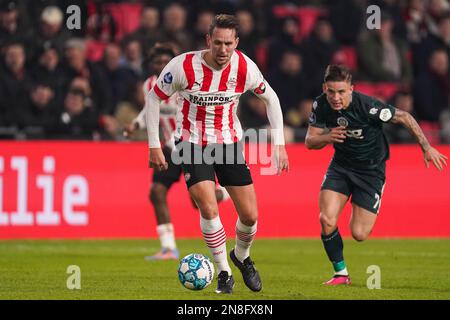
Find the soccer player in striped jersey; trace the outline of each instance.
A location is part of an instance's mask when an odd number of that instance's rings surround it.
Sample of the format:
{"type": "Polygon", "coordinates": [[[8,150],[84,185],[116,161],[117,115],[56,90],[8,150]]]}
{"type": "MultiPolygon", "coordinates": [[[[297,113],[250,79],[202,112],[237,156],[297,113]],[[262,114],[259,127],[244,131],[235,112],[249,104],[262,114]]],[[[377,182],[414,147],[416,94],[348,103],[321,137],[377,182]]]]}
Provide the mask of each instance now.
{"type": "MultiPolygon", "coordinates": [[[[163,152],[168,162],[168,170],[162,171],[154,170],[152,185],[150,191],[150,200],[153,206],[155,213],[157,225],[156,229],[161,243],[161,250],[153,255],[144,257],[147,260],[177,260],[179,257],[179,252],[176,245],[174,231],[167,202],[167,194],[173,184],[179,181],[179,178],[182,172],[181,166],[173,163],[170,156],[174,148],[174,143],[175,117],[178,101],[178,95],[175,95],[163,101],[160,114],[160,135],[163,146],[163,152]]],[[[145,97],[149,93],[154,86],[158,76],[170,60],[176,56],[175,50],[168,44],[157,44],[152,48],[149,59],[153,75],[144,82],[143,89],[145,97]]],[[[135,130],[146,129],[146,124],[145,116],[146,111],[144,107],[140,113],[126,129],[125,135],[131,135],[135,130]]],[[[229,195],[225,188],[219,186],[215,191],[218,202],[228,199],[229,195]]]]}
{"type": "Polygon", "coordinates": [[[147,96],[147,129],[148,127],[150,165],[157,170],[165,170],[168,166],[167,159],[161,149],[159,138],[159,114],[162,107],[161,102],[178,93],[183,101],[177,110],[175,137],[177,151],[180,157],[186,183],[190,194],[200,209],[200,226],[206,243],[210,250],[218,270],[218,280],[217,293],[232,293],[234,281],[227,258],[226,235],[220,219],[217,203],[214,194],[215,176],[221,185],[225,186],[233,201],[238,215],[236,226],[236,244],[229,257],[242,273],[245,285],[253,291],[260,291],[262,287],[261,279],[250,257],[250,248],[256,233],[258,215],[256,197],[250,172],[243,156],[241,139],[243,134],[239,120],[236,114],[239,98],[245,91],[250,90],[266,103],[268,117],[273,130],[273,142],[276,148],[278,173],[288,171],[289,163],[284,144],[282,111],[277,95],[263,77],[255,63],[242,53],[236,49],[239,41],[237,19],[233,16],[221,14],[215,17],[206,38],[208,49],[184,53],[172,59],[162,72],[152,90],[147,96]],[[214,161],[210,162],[205,153],[210,150],[213,145],[214,161]]]}

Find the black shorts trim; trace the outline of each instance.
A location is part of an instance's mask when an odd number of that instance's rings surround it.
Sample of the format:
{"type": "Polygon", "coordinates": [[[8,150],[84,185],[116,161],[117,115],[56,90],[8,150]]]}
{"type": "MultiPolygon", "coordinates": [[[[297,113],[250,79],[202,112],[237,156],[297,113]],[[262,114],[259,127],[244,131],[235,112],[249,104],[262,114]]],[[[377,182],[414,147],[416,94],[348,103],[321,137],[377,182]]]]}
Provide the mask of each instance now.
{"type": "Polygon", "coordinates": [[[202,181],[216,181],[216,176],[220,186],[243,186],[253,184],[251,173],[244,158],[243,151],[243,145],[239,142],[232,144],[214,144],[206,146],[202,146],[188,142],[182,141],[176,142],[176,151],[179,158],[176,162],[181,161],[181,166],[183,170],[186,183],[188,188],[202,181]]]}
{"type": "Polygon", "coordinates": [[[320,190],[331,190],[351,197],[351,202],[375,214],[378,214],[384,189],[385,177],[384,165],[377,169],[357,170],[353,170],[342,166],[333,161],[331,161],[320,190]]]}
{"type": "Polygon", "coordinates": [[[182,173],[182,169],[181,165],[177,165],[173,163],[172,158],[172,149],[165,147],[163,151],[165,158],[168,163],[168,169],[163,171],[159,171],[155,170],[153,172],[153,177],[152,179],[153,183],[159,183],[163,185],[168,189],[170,189],[172,185],[180,180],[180,176],[182,173]]]}
{"type": "Polygon", "coordinates": [[[326,187],[321,187],[320,191],[321,189],[321,191],[326,190],[332,191],[346,196],[349,197],[352,195],[350,194],[348,194],[342,191],[336,190],[336,188],[333,189],[333,188],[325,186],[326,187]]]}

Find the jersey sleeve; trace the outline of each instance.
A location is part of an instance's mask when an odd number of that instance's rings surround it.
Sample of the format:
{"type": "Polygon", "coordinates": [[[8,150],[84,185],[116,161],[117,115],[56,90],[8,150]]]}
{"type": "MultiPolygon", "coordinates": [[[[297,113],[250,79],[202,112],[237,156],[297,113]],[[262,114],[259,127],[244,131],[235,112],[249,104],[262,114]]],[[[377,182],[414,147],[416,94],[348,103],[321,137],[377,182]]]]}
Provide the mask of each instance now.
{"type": "Polygon", "coordinates": [[[151,83],[150,78],[147,78],[142,87],[143,93],[144,93],[144,97],[148,94],[151,89],[152,88],[148,86],[151,86],[151,83]]]}
{"type": "Polygon", "coordinates": [[[284,132],[283,116],[278,96],[265,79],[257,66],[252,60],[246,57],[248,65],[248,70],[245,90],[250,90],[260,99],[264,101],[266,107],[267,115],[271,128],[271,135],[274,145],[285,145],[284,132]]]}
{"type": "Polygon", "coordinates": [[[395,107],[389,104],[384,103],[376,99],[372,98],[368,98],[366,104],[365,103],[367,113],[370,120],[380,123],[386,123],[390,122],[393,118],[395,114],[395,107]]]}
{"type": "MultiPolygon", "coordinates": [[[[145,121],[147,109],[147,104],[145,103],[137,117],[133,119],[132,123],[137,123],[139,128],[140,129],[145,129],[146,127],[146,119],[145,121]]],[[[153,87],[156,80],[156,76],[152,76],[152,77],[147,78],[142,87],[145,99],[147,99],[147,96],[153,87]]]]}
{"type": "Polygon", "coordinates": [[[159,76],[154,86],[153,85],[153,90],[159,99],[166,100],[176,92],[181,90],[185,87],[187,83],[186,78],[183,71],[182,63],[183,55],[174,58],[167,64],[159,76]]]}
{"type": "Polygon", "coordinates": [[[258,96],[259,95],[264,93],[266,88],[267,83],[257,65],[251,59],[246,57],[247,62],[248,66],[247,79],[245,90],[249,90],[251,91],[258,96]]]}
{"type": "Polygon", "coordinates": [[[326,126],[326,121],[323,110],[323,105],[322,107],[319,103],[317,98],[313,103],[312,106],[312,110],[308,121],[310,126],[320,128],[325,128],[326,126]]]}

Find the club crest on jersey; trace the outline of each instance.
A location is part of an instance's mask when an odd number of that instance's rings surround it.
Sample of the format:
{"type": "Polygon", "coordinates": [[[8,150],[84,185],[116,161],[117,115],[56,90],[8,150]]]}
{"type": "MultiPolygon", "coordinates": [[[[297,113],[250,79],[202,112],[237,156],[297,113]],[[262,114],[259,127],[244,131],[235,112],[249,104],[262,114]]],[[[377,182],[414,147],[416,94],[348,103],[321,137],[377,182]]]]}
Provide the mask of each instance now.
{"type": "Polygon", "coordinates": [[[389,121],[392,117],[392,114],[390,110],[386,108],[382,109],[379,116],[382,121],[385,122],[389,121]]]}
{"type": "Polygon", "coordinates": [[[233,77],[234,78],[232,78],[228,80],[228,84],[231,86],[235,86],[237,83],[237,79],[233,77]]]}
{"type": "Polygon", "coordinates": [[[264,81],[263,83],[262,81],[256,89],[254,89],[254,91],[255,93],[261,95],[259,94],[263,94],[265,92],[266,88],[264,81]]]}
{"type": "Polygon", "coordinates": [[[337,124],[340,126],[347,127],[348,125],[349,124],[347,119],[343,117],[339,117],[337,120],[337,124]]]}
{"type": "Polygon", "coordinates": [[[373,115],[377,114],[377,113],[379,109],[374,107],[370,109],[369,112],[369,113],[373,115]]]}
{"type": "Polygon", "coordinates": [[[312,107],[314,111],[317,107],[318,106],[317,101],[314,101],[312,107]]]}
{"type": "Polygon", "coordinates": [[[168,72],[164,75],[163,79],[164,83],[168,84],[172,83],[173,79],[173,77],[171,73],[169,72],[168,72]]]}

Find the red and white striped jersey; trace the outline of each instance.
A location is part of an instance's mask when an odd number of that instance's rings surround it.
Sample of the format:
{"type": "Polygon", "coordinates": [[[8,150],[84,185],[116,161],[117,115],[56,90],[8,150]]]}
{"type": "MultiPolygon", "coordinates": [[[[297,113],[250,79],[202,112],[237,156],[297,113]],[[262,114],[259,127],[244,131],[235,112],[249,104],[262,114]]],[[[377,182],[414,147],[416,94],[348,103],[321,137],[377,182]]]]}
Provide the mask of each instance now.
{"type": "MultiPolygon", "coordinates": [[[[160,138],[162,145],[167,147],[174,148],[174,135],[176,127],[176,114],[178,107],[178,94],[175,94],[161,102],[160,117],[160,138]]],[[[156,84],[158,77],[155,75],[148,77],[144,83],[143,88],[144,95],[146,98],[148,94],[156,84]]],[[[138,122],[141,129],[146,128],[145,117],[146,112],[145,107],[134,121],[138,122]]]]}
{"type": "MultiPolygon", "coordinates": [[[[259,69],[252,60],[239,51],[235,50],[228,65],[223,70],[216,70],[208,66],[203,57],[207,50],[184,53],[174,58],[164,69],[160,75],[154,87],[155,94],[162,100],[166,100],[178,91],[181,101],[178,107],[176,118],[176,126],[175,139],[186,140],[192,143],[204,145],[212,143],[221,143],[230,144],[239,141],[243,136],[242,128],[236,113],[240,96],[247,90],[252,90],[257,94],[265,93],[266,83],[259,69]]],[[[165,107],[161,105],[161,113],[165,107]]]]}

